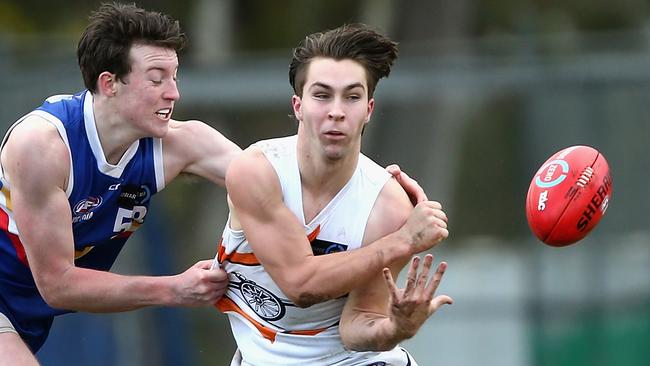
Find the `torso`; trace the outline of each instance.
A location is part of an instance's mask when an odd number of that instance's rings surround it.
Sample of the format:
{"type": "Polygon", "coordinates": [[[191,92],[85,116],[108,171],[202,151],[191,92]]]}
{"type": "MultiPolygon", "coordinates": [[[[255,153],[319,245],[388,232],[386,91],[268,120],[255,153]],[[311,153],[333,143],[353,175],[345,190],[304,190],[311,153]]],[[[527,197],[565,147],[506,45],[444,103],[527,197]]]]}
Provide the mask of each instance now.
{"type": "MultiPolygon", "coordinates": [[[[227,294],[218,304],[218,308],[228,314],[233,331],[244,360],[252,364],[279,365],[308,364],[312,365],[323,364],[351,365],[360,360],[372,360],[381,354],[374,352],[352,352],[345,350],[338,333],[338,325],[346,297],[334,299],[305,308],[297,308],[275,283],[257,260],[250,245],[242,231],[231,229],[230,221],[226,226],[219,249],[219,262],[228,273],[231,282],[227,294]]],[[[326,255],[334,252],[358,249],[362,245],[366,224],[373,206],[389,175],[384,169],[362,155],[351,179],[321,210],[305,215],[302,190],[296,155],[296,136],[263,141],[254,144],[262,150],[280,178],[284,202],[302,223],[315,255],[326,255]]],[[[397,356],[404,358],[403,352],[394,349],[397,356]]]]}

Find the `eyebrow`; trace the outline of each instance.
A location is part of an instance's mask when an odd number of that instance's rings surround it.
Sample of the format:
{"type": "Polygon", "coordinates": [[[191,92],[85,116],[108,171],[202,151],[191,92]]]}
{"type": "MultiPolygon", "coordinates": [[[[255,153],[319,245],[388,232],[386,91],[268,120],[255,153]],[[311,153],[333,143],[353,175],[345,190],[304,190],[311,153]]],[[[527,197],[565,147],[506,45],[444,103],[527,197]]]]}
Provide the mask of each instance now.
{"type": "MultiPolygon", "coordinates": [[[[331,90],[333,89],[330,85],[320,82],[315,82],[308,88],[311,89],[317,87],[319,87],[327,90],[331,90]]],[[[350,90],[359,87],[364,88],[363,84],[359,82],[348,85],[343,89],[348,90],[350,90]]]]}
{"type": "Polygon", "coordinates": [[[149,67],[145,70],[146,72],[151,71],[159,71],[166,72],[166,69],[162,67],[156,66],[153,66],[149,67]]]}

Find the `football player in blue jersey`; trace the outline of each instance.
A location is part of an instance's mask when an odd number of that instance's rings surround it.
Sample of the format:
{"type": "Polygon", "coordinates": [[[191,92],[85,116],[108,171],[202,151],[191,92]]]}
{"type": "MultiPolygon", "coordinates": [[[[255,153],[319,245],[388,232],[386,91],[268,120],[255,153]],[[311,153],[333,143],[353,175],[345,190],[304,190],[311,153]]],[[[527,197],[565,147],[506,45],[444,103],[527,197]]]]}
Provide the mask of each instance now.
{"type": "MultiPolygon", "coordinates": [[[[39,364],[33,354],[43,345],[55,316],[73,311],[100,312],[121,312],[148,306],[211,306],[225,292],[228,282],[226,273],[220,269],[211,269],[211,260],[200,261],[182,273],[170,276],[127,276],[108,272],[128,237],[144,222],[151,197],[182,173],[199,175],[223,187],[227,167],[240,148],[210,126],[200,121],[176,121],[171,118],[179,93],[177,86],[178,52],[186,43],[178,22],[165,15],[129,5],[103,4],[93,15],[78,44],[78,59],[86,90],[76,94],[50,97],[40,107],[21,118],[9,129],[2,143],[0,164],[0,365],[28,365],[39,364]]],[[[419,202],[427,198],[420,186],[396,167],[387,168],[419,202]]],[[[378,255],[357,258],[359,269],[378,255]]],[[[371,245],[364,249],[370,254],[385,247],[371,245]]],[[[362,269],[350,271],[349,275],[363,277],[362,269]]]]}

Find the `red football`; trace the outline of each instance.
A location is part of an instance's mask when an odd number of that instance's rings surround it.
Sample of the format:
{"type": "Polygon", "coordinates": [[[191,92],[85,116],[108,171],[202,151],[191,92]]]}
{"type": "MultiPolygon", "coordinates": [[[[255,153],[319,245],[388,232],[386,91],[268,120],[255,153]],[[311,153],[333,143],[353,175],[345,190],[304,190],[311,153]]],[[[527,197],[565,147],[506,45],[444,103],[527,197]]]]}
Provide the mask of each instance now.
{"type": "Polygon", "coordinates": [[[543,242],[549,245],[559,247],[574,243],[585,237],[597,224],[605,213],[612,194],[612,181],[608,164],[604,156],[595,149],[588,146],[571,146],[556,153],[547,160],[536,173],[529,186],[526,203],[526,214],[529,226],[536,237],[543,242]]]}

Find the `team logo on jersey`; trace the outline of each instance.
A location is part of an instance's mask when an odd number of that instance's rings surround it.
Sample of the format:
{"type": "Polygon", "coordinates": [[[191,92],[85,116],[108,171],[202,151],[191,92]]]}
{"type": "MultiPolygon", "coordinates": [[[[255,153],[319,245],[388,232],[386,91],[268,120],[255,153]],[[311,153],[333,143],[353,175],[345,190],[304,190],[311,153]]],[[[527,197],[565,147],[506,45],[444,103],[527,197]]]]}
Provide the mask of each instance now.
{"type": "Polygon", "coordinates": [[[118,202],[118,206],[124,208],[131,209],[135,206],[144,204],[148,202],[151,196],[151,191],[147,185],[124,185],[119,187],[120,191],[118,202]]]}
{"type": "Polygon", "coordinates": [[[310,242],[313,253],[315,256],[328,254],[345,251],[347,250],[348,246],[344,244],[328,241],[319,239],[315,239],[310,242]]]}
{"type": "Polygon", "coordinates": [[[243,274],[235,271],[230,279],[229,287],[240,291],[234,293],[243,300],[255,314],[265,321],[272,322],[283,318],[286,313],[287,306],[295,306],[289,299],[282,299],[269,290],[259,285],[255,282],[246,278],[243,274]]]}
{"type": "Polygon", "coordinates": [[[92,197],[92,196],[78,202],[74,207],[74,215],[82,215],[87,213],[93,210],[97,207],[101,205],[102,201],[102,197],[92,197]]]}
{"type": "Polygon", "coordinates": [[[93,211],[102,204],[102,197],[95,197],[91,196],[87,198],[80,201],[74,206],[73,211],[73,223],[90,220],[93,216],[93,211]]]}

